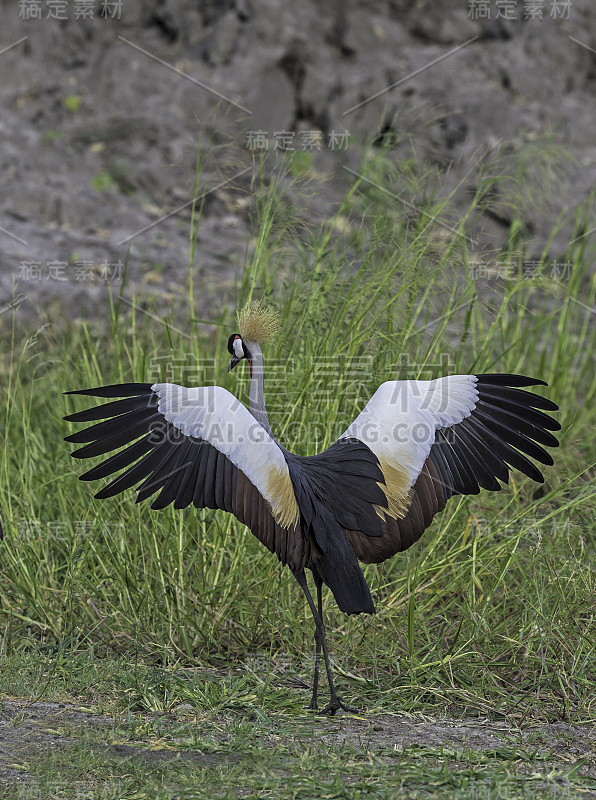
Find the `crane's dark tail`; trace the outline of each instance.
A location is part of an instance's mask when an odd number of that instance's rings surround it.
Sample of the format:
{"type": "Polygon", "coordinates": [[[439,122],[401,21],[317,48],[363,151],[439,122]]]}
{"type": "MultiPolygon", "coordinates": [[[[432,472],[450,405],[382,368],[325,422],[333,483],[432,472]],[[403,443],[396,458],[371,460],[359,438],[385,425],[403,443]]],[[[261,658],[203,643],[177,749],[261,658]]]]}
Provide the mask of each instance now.
{"type": "Polygon", "coordinates": [[[308,566],[316,577],[320,578],[331,590],[341,611],[349,614],[374,613],[375,609],[369,589],[359,565],[356,555],[341,526],[333,515],[320,500],[322,489],[313,472],[311,460],[300,459],[287,453],[286,460],[300,511],[302,524],[316,545],[316,555],[308,566]]]}
{"type": "Polygon", "coordinates": [[[319,578],[330,588],[341,611],[348,614],[369,613],[375,613],[375,608],[369,589],[354,552],[342,529],[326,509],[317,509],[326,528],[325,551],[320,553],[311,563],[310,568],[314,575],[319,578]]]}

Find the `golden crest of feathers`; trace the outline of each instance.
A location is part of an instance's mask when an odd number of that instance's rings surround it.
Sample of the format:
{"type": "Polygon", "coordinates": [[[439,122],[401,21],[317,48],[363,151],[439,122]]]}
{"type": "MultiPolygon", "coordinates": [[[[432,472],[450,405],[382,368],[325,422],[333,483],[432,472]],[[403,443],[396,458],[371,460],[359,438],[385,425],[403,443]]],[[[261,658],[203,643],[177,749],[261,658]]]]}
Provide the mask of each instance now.
{"type": "Polygon", "coordinates": [[[278,311],[263,300],[259,300],[248,304],[237,312],[237,323],[240,336],[246,341],[263,342],[275,337],[280,330],[281,324],[278,311]]]}

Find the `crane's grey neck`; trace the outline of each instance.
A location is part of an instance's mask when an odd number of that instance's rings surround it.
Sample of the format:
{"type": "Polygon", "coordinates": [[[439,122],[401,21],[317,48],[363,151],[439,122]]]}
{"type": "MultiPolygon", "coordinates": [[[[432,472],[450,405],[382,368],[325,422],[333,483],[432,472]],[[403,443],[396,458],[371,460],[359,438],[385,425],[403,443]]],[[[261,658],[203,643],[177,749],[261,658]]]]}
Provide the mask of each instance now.
{"type": "Polygon", "coordinates": [[[256,342],[246,342],[251,355],[252,373],[249,395],[249,411],[272,438],[274,438],[269,424],[265,403],[264,392],[263,367],[263,357],[262,352],[259,346],[256,342]]]}

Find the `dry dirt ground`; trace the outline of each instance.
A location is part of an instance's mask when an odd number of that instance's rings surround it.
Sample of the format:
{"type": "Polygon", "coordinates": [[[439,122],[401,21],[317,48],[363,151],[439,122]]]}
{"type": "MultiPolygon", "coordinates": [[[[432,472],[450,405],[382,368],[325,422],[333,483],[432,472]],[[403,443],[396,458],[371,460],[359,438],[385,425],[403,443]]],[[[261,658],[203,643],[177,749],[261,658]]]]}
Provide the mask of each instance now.
{"type": "MultiPolygon", "coordinates": [[[[348,744],[358,749],[374,753],[388,748],[399,751],[412,746],[427,748],[443,748],[444,757],[457,759],[456,751],[472,750],[490,754],[509,749],[536,751],[542,758],[540,768],[542,772],[565,770],[584,758],[582,776],[596,778],[596,730],[595,726],[575,725],[559,722],[553,724],[531,725],[522,730],[513,729],[506,724],[488,720],[414,719],[398,715],[382,714],[369,719],[350,716],[339,716],[333,719],[317,717],[296,720],[294,741],[298,738],[308,742],[314,739],[333,746],[348,744]]],[[[89,730],[93,730],[93,747],[101,749],[108,759],[138,759],[153,763],[175,760],[210,767],[240,759],[240,755],[224,751],[225,737],[221,736],[221,752],[202,753],[168,746],[143,746],[138,743],[102,744],[102,730],[109,734],[115,727],[131,725],[131,715],[121,718],[89,713],[73,705],[59,703],[3,701],[0,717],[0,784],[28,786],[36,777],[16,765],[45,758],[50,750],[73,747],[82,739],[89,741],[89,730]]],[[[191,707],[185,704],[176,714],[162,716],[163,730],[183,720],[192,723],[193,715],[191,707]]],[[[596,798],[596,792],[588,790],[581,793],[582,798],[596,798]]],[[[264,738],[261,745],[265,748],[272,745],[264,738]]],[[[202,722],[201,731],[205,734],[205,726],[202,722]]]]}
{"type": "MultiPolygon", "coordinates": [[[[289,193],[289,212],[317,225],[350,189],[365,159],[365,140],[393,144],[392,160],[433,170],[434,196],[444,198],[458,185],[451,225],[468,206],[485,161],[501,153],[497,171],[511,168],[518,152],[526,148],[523,186],[492,185],[492,205],[477,221],[483,244],[496,249],[506,241],[511,222],[510,198],[520,202],[530,258],[539,258],[558,217],[564,210],[561,230],[550,245],[550,258],[558,258],[569,243],[575,207],[589,196],[596,179],[593,100],[596,77],[596,6],[593,1],[477,3],[466,0],[376,0],[372,3],[269,0],[154,0],[111,3],[95,0],[93,18],[80,16],[79,0],[36,3],[0,0],[0,301],[19,304],[20,319],[34,321],[45,306],[87,318],[104,314],[108,280],[119,289],[124,260],[129,259],[127,299],[152,294],[163,311],[174,310],[184,296],[188,273],[188,243],[198,141],[202,142],[199,194],[206,193],[196,258],[196,307],[200,316],[220,289],[232,283],[252,245],[251,215],[254,211],[255,160],[267,153],[270,171],[293,152],[308,159],[310,182],[304,209],[297,194],[289,193]],[[550,139],[551,154],[543,164],[545,136],[550,139]]],[[[419,197],[398,183],[387,203],[402,205],[404,214],[431,189],[421,181],[419,197]]]]}

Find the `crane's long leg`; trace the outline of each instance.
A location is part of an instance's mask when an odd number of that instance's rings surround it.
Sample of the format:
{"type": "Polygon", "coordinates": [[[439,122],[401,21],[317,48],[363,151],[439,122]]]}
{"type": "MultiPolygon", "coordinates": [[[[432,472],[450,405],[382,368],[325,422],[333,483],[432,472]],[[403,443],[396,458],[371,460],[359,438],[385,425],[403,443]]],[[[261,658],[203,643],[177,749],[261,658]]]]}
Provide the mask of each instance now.
{"type": "MultiPolygon", "coordinates": [[[[308,709],[317,711],[318,707],[318,692],[321,651],[321,640],[317,626],[315,627],[315,632],[314,636],[315,642],[315,663],[313,681],[313,693],[308,709]]],[[[322,581],[315,577],[315,583],[317,590],[317,608],[320,619],[323,620],[322,604],[322,581]]]]}
{"type": "MultiPolygon", "coordinates": [[[[317,584],[317,591],[319,608],[316,607],[308,587],[304,572],[293,573],[305,595],[315,622],[315,640],[320,662],[320,649],[323,652],[330,692],[330,703],[319,713],[334,716],[339,708],[349,712],[359,713],[358,709],[345,705],[335,690],[326,641],[325,628],[322,613],[322,589],[320,579],[317,584]]],[[[318,682],[318,664],[316,651],[315,656],[315,681],[313,687],[313,695],[310,707],[316,709],[318,682]]]]}

